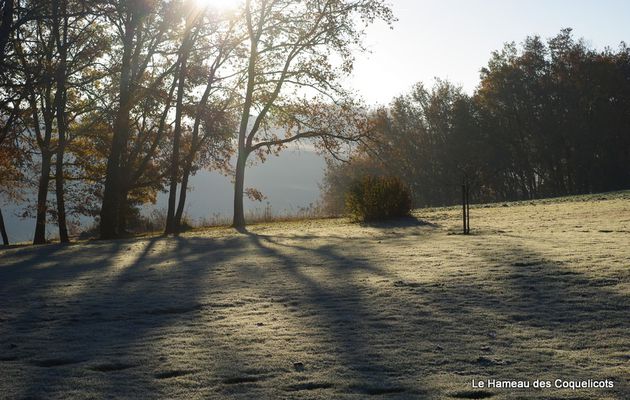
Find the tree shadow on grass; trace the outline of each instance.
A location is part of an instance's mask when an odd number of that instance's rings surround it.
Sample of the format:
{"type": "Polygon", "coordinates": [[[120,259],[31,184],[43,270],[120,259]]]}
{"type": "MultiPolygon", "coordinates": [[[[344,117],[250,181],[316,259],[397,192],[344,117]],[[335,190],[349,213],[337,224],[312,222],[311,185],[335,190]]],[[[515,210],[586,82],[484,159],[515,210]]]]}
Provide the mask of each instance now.
{"type": "Polygon", "coordinates": [[[505,263],[499,271],[503,273],[505,290],[499,293],[485,293],[489,299],[494,298],[493,306],[502,311],[513,322],[565,334],[592,334],[604,329],[619,329],[630,330],[630,319],[625,318],[630,307],[630,297],[612,289],[629,276],[606,277],[590,276],[572,269],[569,262],[555,260],[537,252],[523,247],[507,247],[497,250],[505,263]]]}
{"type": "Polygon", "coordinates": [[[389,219],[380,221],[360,222],[360,226],[373,228],[384,229],[400,228],[421,227],[430,227],[435,228],[440,226],[436,224],[428,221],[422,220],[416,217],[412,216],[405,217],[393,218],[389,219]]]}
{"type": "MultiPolygon", "coordinates": [[[[103,243],[59,251],[24,253],[14,263],[0,267],[0,319],[0,349],[6,349],[3,367],[7,373],[0,386],[8,397],[71,396],[77,386],[93,397],[185,397],[189,395],[258,397],[273,393],[279,397],[318,395],[325,397],[385,395],[402,398],[422,398],[429,394],[422,378],[432,374],[460,377],[538,378],[531,371],[548,375],[599,378],[598,368],[606,367],[620,387],[612,393],[623,399],[623,363],[628,360],[594,356],[588,366],[588,352],[627,354],[629,297],[614,290],[615,283],[625,277],[592,278],[531,249],[507,245],[489,251],[473,248],[470,256],[481,257],[489,267],[468,276],[441,275],[437,280],[413,280],[388,269],[386,253],[371,258],[366,252],[379,250],[341,235],[313,245],[309,240],[323,237],[310,235],[267,235],[248,233],[227,239],[189,238],[157,238],[144,241],[103,243]],[[256,335],[255,329],[263,305],[285,307],[278,315],[298,334],[273,342],[276,331],[256,335]],[[302,364],[302,372],[264,364],[268,353],[291,351],[302,364]],[[225,317],[228,329],[218,332],[215,319],[225,317]],[[267,340],[262,352],[251,345],[253,340],[267,340]],[[90,248],[103,252],[96,259],[90,248]]],[[[440,395],[473,399],[479,392],[462,390],[440,395]]],[[[440,268],[436,265],[419,265],[418,275],[425,269],[440,268]]],[[[278,362],[276,354],[269,359],[278,362]]]]}
{"type": "Polygon", "coordinates": [[[206,289],[214,287],[213,272],[217,265],[215,261],[235,257],[243,239],[237,238],[220,241],[190,238],[155,238],[134,243],[143,245],[143,249],[129,248],[127,240],[97,244],[98,257],[81,257],[81,251],[87,249],[77,247],[71,252],[58,253],[39,249],[14,264],[0,268],[0,275],[4,278],[0,303],[4,321],[0,330],[0,348],[7,349],[4,362],[10,362],[8,372],[16,373],[4,394],[14,398],[49,396],[69,396],[75,388],[81,388],[83,394],[98,397],[168,397],[177,392],[162,392],[164,380],[196,373],[192,369],[170,360],[172,343],[188,338],[180,333],[202,316],[211,313],[212,292],[206,289]]]}
{"type": "MultiPolygon", "coordinates": [[[[579,380],[596,379],[612,379],[616,385],[614,391],[606,391],[622,399],[629,388],[627,375],[623,377],[624,363],[628,361],[621,356],[627,351],[630,322],[626,315],[630,309],[630,297],[613,288],[629,276],[622,273],[614,277],[592,277],[575,270],[565,261],[558,261],[526,247],[509,245],[486,252],[475,252],[486,259],[483,271],[471,276],[449,276],[437,285],[430,285],[401,281],[396,285],[401,289],[423,298],[430,304],[434,313],[449,321],[454,330],[443,334],[444,348],[450,351],[457,348],[444,370],[454,367],[474,378],[516,379],[558,378],[579,380]]],[[[602,396],[601,389],[580,393],[592,396],[602,396]]],[[[540,392],[532,391],[530,395],[543,396],[540,392]]]]}
{"type": "MultiPolygon", "coordinates": [[[[476,279],[447,276],[436,282],[424,283],[400,279],[393,273],[360,257],[346,255],[343,242],[312,248],[278,241],[274,236],[249,234],[256,245],[278,259],[287,276],[299,281],[306,302],[318,312],[315,319],[319,330],[337,344],[336,360],[344,366],[344,375],[351,384],[337,390],[344,393],[398,392],[402,397],[426,392],[418,384],[420,372],[427,374],[444,373],[478,378],[482,376],[509,379],[520,376],[526,379],[546,378],[613,379],[618,386],[612,393],[621,396],[629,385],[622,373],[630,323],[626,316],[630,303],[630,298],[612,288],[628,276],[602,278],[588,276],[530,249],[507,245],[487,253],[473,248],[471,255],[487,258],[488,273],[479,272],[476,279]],[[362,282],[365,275],[378,276],[393,283],[392,294],[376,300],[362,282]],[[396,350],[401,350],[409,356],[409,363],[400,363],[396,350]],[[592,352],[606,355],[598,360],[592,359],[592,352]],[[313,268],[328,270],[321,274],[312,274],[313,268]],[[425,352],[413,352],[415,346],[425,352]],[[283,247],[292,250],[284,255],[283,247]],[[310,262],[318,267],[308,268],[310,262]],[[404,318],[391,317],[397,313],[404,318]],[[497,257],[505,261],[497,264],[497,257]],[[296,257],[295,250],[303,254],[296,257]]],[[[447,394],[452,397],[473,398],[478,395],[495,396],[497,392],[461,390],[447,394]]],[[[586,394],[598,395],[595,390],[586,394]]]]}
{"type": "MultiPolygon", "coordinates": [[[[389,272],[365,260],[346,256],[334,245],[323,245],[314,248],[292,244],[282,244],[273,236],[247,233],[257,248],[276,259],[285,277],[298,283],[298,293],[281,293],[289,299],[299,299],[299,308],[310,313],[311,318],[304,318],[302,322],[316,326],[315,338],[325,344],[309,349],[301,355],[306,358],[322,358],[321,352],[331,351],[330,345],[335,351],[322,357],[336,367],[323,375],[335,375],[331,380],[317,381],[310,384],[334,391],[338,394],[352,394],[361,396],[382,395],[405,398],[422,396],[426,392],[403,371],[415,368],[415,360],[406,360],[401,355],[398,340],[392,333],[400,327],[398,317],[392,317],[386,308],[382,310],[371,308],[375,300],[371,298],[370,288],[360,282],[360,276],[378,276],[384,279],[394,278],[389,272]],[[286,254],[282,248],[289,250],[293,255],[286,254]],[[323,274],[311,273],[314,269],[323,274]],[[296,256],[295,251],[302,253],[296,256]]],[[[411,305],[400,303],[400,307],[408,307],[407,311],[411,312],[411,305]]],[[[302,384],[304,390],[310,390],[310,386],[302,384]]],[[[296,389],[289,386],[288,391],[296,389]]]]}
{"type": "Polygon", "coordinates": [[[15,283],[22,276],[28,276],[37,281],[47,281],[57,279],[70,279],[83,272],[90,270],[101,262],[105,261],[109,254],[115,254],[122,250],[125,245],[125,241],[113,241],[100,244],[104,256],[87,261],[84,268],[75,268],[64,262],[71,256],[75,256],[81,247],[77,245],[70,246],[62,244],[56,244],[37,246],[27,246],[12,250],[2,252],[0,261],[6,262],[9,257],[13,259],[10,264],[0,265],[0,291],[15,283]],[[48,268],[52,265],[56,268],[48,268]]]}

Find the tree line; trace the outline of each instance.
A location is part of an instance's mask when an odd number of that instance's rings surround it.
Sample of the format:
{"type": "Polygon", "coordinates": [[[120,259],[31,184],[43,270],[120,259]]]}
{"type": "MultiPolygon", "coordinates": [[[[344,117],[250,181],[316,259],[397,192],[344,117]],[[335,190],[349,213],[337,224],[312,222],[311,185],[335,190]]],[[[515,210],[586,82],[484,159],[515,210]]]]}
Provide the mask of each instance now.
{"type": "Polygon", "coordinates": [[[529,199],[617,190],[630,188],[630,49],[624,42],[615,50],[609,48],[599,51],[589,47],[584,40],[574,38],[571,29],[562,29],[558,35],[546,41],[537,36],[528,37],[519,45],[509,43],[493,53],[487,65],[481,69],[480,83],[472,95],[466,94],[461,87],[439,79],[431,89],[417,83],[409,93],[395,98],[389,106],[376,110],[371,117],[375,128],[368,140],[354,148],[349,163],[329,162],[323,186],[323,199],[330,210],[337,211],[343,207],[343,193],[349,182],[364,174],[391,175],[401,177],[412,190],[416,206],[433,206],[455,204],[461,200],[462,179],[468,179],[475,201],[485,202],[529,199]]]}
{"type": "MultiPolygon", "coordinates": [[[[395,19],[383,0],[248,0],[236,3],[231,10],[221,10],[202,0],[2,0],[0,4],[0,194],[5,199],[30,201],[25,214],[36,217],[34,244],[45,243],[47,225],[57,224],[60,242],[70,241],[69,228],[81,214],[97,218],[101,239],[123,236],[144,203],[155,202],[158,191],[169,192],[165,234],[179,233],[190,176],[202,168],[216,170],[234,178],[234,227],[244,228],[243,196],[261,197],[254,188],[244,188],[246,166],[255,158],[262,159],[295,141],[313,140],[322,152],[336,154],[344,142],[356,141],[367,135],[368,118],[361,103],[339,83],[352,69],[353,55],[363,50],[364,28],[378,19],[390,25],[395,19]],[[23,198],[28,191],[36,193],[35,198],[23,198]]],[[[0,211],[0,224],[5,244],[9,242],[0,211]]]]}

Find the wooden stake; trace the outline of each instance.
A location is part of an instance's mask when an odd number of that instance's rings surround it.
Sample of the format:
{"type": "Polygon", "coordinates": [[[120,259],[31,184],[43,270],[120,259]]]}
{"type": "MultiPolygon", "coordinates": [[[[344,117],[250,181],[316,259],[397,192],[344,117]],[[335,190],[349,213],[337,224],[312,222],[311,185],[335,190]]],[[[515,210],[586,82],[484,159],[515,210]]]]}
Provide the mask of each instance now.
{"type": "Polygon", "coordinates": [[[470,195],[470,190],[468,182],[466,184],[466,216],[467,220],[466,227],[466,233],[469,234],[470,232],[470,198],[469,193],[470,195]]]}
{"type": "Polygon", "coordinates": [[[468,181],[467,176],[464,176],[463,180],[462,189],[462,212],[463,230],[463,234],[470,234],[470,217],[469,213],[470,205],[470,199],[469,197],[470,193],[468,181]]]}

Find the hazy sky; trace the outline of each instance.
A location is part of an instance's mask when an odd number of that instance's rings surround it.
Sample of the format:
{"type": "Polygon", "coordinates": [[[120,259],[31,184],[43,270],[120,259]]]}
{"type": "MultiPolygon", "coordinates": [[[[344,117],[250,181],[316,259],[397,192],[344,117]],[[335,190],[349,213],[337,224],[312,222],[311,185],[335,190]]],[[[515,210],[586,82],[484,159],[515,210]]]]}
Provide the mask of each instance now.
{"type": "Polygon", "coordinates": [[[359,57],[350,83],[370,103],[388,103],[392,97],[408,90],[413,83],[420,81],[431,84],[434,77],[446,78],[463,86],[470,94],[478,83],[479,69],[486,64],[492,51],[501,48],[505,42],[520,42],[528,35],[537,34],[545,39],[556,35],[562,27],[573,27],[575,36],[584,37],[593,47],[602,48],[608,45],[614,48],[623,40],[630,42],[630,1],[582,0],[420,0],[390,0],[398,20],[392,31],[383,24],[370,27],[366,42],[372,50],[371,54],[359,57]]]}

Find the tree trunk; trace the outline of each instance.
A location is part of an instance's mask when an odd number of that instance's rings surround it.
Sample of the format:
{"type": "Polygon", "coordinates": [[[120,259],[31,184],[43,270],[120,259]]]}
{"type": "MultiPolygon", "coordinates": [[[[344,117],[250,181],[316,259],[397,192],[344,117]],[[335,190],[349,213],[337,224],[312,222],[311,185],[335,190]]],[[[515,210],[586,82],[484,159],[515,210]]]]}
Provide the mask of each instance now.
{"type": "MultiPolygon", "coordinates": [[[[209,98],[215,74],[214,71],[209,79],[208,83],[200,101],[197,105],[198,108],[196,114],[193,130],[192,132],[191,149],[183,169],[179,200],[177,210],[175,216],[175,220],[176,226],[181,227],[181,223],[187,196],[187,188],[192,167],[195,157],[204,139],[199,139],[199,131],[203,114],[201,110],[206,104],[209,98]]],[[[208,132],[205,133],[207,136],[208,132]]]]}
{"type": "Polygon", "coordinates": [[[2,238],[4,247],[9,245],[9,241],[2,213],[1,208],[0,210],[0,231],[2,238]]]}
{"type": "Polygon", "coordinates": [[[256,75],[255,66],[258,54],[257,50],[258,38],[252,39],[249,58],[247,86],[246,91],[239,129],[237,162],[235,174],[234,208],[233,221],[232,226],[238,230],[243,230],[245,226],[243,199],[244,189],[244,177],[247,158],[249,154],[249,150],[247,146],[247,133],[251,108],[253,100],[253,95],[256,75]]]}
{"type": "Polygon", "coordinates": [[[178,205],[175,215],[175,224],[177,227],[181,227],[181,222],[185,205],[186,198],[187,194],[187,187],[191,170],[192,159],[186,163],[184,168],[180,190],[180,193],[178,205]]]}
{"type": "Polygon", "coordinates": [[[42,152],[41,176],[39,180],[37,202],[36,226],[34,235],[33,244],[44,244],[46,241],[46,225],[47,203],[48,187],[50,178],[51,162],[51,153],[46,150],[42,152]]]}
{"type": "Polygon", "coordinates": [[[244,179],[247,154],[243,151],[239,151],[236,168],[235,175],[234,209],[233,221],[232,226],[237,229],[242,230],[245,226],[243,198],[244,190],[244,179]]]}
{"type": "Polygon", "coordinates": [[[176,222],[175,211],[176,205],[177,185],[177,181],[179,166],[179,148],[181,131],[179,127],[179,121],[178,121],[175,128],[173,146],[173,154],[171,160],[170,183],[168,203],[167,217],[166,221],[165,234],[178,234],[179,226],[176,222]]]}
{"type": "Polygon", "coordinates": [[[121,179],[120,162],[123,151],[122,150],[124,145],[123,140],[127,135],[125,131],[129,129],[128,116],[121,109],[114,128],[114,135],[107,164],[105,184],[104,190],[102,207],[100,215],[100,233],[101,239],[106,239],[115,238],[118,234],[118,224],[117,224],[120,206],[121,179]]]}
{"type": "Polygon", "coordinates": [[[67,227],[66,218],[64,191],[63,162],[64,153],[61,135],[57,156],[55,174],[55,185],[57,209],[57,219],[59,231],[59,238],[61,243],[70,243],[67,227]]]}
{"type": "Polygon", "coordinates": [[[131,65],[133,53],[133,40],[136,30],[137,22],[132,18],[125,33],[123,53],[121,63],[120,94],[119,107],[114,124],[112,142],[108,159],[100,219],[100,239],[110,239],[118,236],[120,228],[118,224],[121,208],[120,201],[122,189],[121,174],[121,168],[120,164],[129,134],[129,121],[131,93],[131,65]]]}
{"type": "MultiPolygon", "coordinates": [[[[100,213],[100,235],[101,239],[107,239],[116,238],[118,231],[117,221],[119,212],[120,178],[119,164],[121,153],[120,149],[121,145],[118,135],[114,134],[110,151],[110,155],[108,159],[101,212],[100,213]]],[[[121,123],[115,123],[119,127],[121,123]]]]}
{"type": "Polygon", "coordinates": [[[14,1],[12,0],[5,0],[1,2],[3,3],[1,20],[0,21],[0,65],[3,65],[5,56],[6,46],[9,41],[10,34],[13,27],[14,1]]]}
{"type": "Polygon", "coordinates": [[[128,191],[123,188],[119,194],[118,205],[119,203],[118,214],[116,215],[117,221],[117,226],[118,228],[117,235],[120,236],[127,234],[127,227],[128,205],[128,191]]]}
{"type": "Polygon", "coordinates": [[[170,170],[170,186],[168,202],[167,220],[164,234],[177,234],[179,230],[179,224],[177,224],[175,215],[179,166],[179,159],[181,132],[182,105],[183,97],[186,66],[186,60],[184,56],[181,63],[178,92],[177,97],[173,146],[170,170]]]}
{"type": "Polygon", "coordinates": [[[191,28],[189,24],[186,30],[181,49],[180,57],[180,64],[178,74],[179,79],[175,115],[175,121],[173,145],[173,150],[170,169],[170,185],[167,216],[165,234],[178,234],[180,226],[179,221],[176,217],[176,208],[177,186],[179,167],[179,158],[181,134],[181,124],[183,104],[183,97],[185,89],[185,84],[187,72],[187,62],[190,51],[191,43],[191,28]]]}
{"type": "Polygon", "coordinates": [[[58,131],[58,143],[56,157],[55,182],[57,210],[57,218],[60,242],[65,244],[70,242],[67,229],[64,190],[64,177],[63,173],[64,155],[66,143],[66,122],[65,111],[67,98],[66,93],[66,82],[67,34],[68,26],[66,12],[67,4],[65,0],[60,0],[60,11],[63,16],[63,31],[60,33],[57,11],[53,10],[55,17],[55,27],[60,60],[57,72],[57,83],[55,99],[56,105],[56,115],[58,131]]]}

